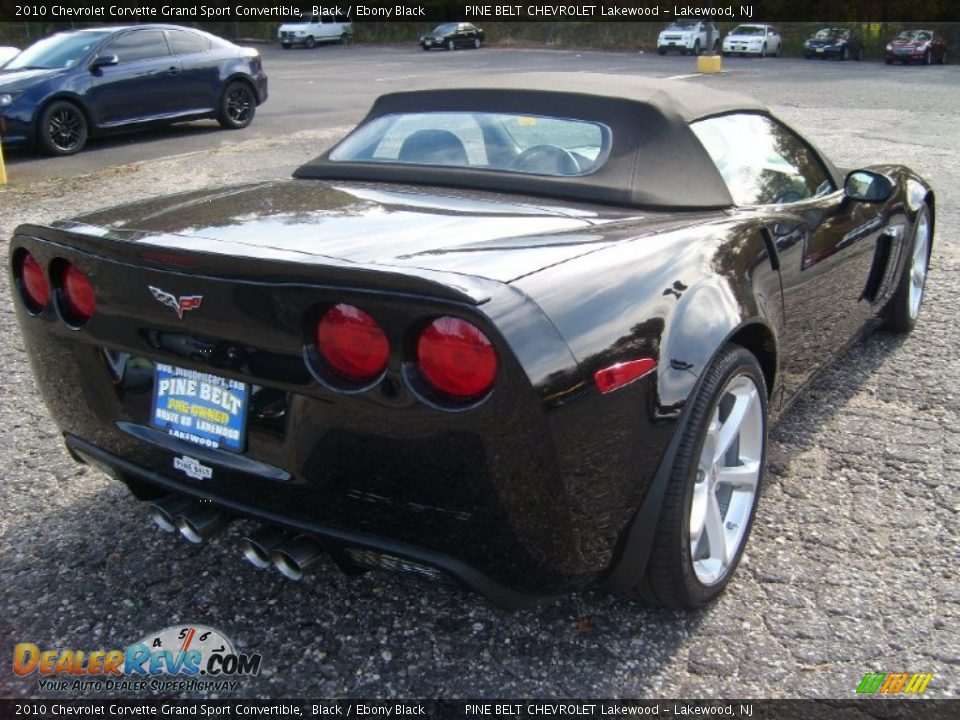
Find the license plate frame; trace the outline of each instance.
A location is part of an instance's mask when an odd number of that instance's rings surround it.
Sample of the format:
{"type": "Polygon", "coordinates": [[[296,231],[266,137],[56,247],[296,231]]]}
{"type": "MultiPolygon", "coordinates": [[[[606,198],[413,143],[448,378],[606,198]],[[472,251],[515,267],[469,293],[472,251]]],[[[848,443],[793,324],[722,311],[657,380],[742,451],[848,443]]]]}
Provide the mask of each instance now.
{"type": "Polygon", "coordinates": [[[155,363],[154,368],[154,380],[150,421],[152,426],[197,446],[239,453],[245,451],[248,414],[251,389],[250,384],[204,372],[186,369],[164,363],[155,363]]]}

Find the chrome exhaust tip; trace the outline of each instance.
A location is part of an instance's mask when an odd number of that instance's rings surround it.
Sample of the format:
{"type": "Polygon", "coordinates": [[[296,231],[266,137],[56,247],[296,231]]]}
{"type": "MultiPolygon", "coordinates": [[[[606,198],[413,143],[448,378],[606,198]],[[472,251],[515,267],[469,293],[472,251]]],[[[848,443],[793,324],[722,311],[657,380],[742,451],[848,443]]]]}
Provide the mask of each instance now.
{"type": "Polygon", "coordinates": [[[263,569],[269,567],[272,563],[271,553],[289,539],[289,534],[278,528],[264,527],[251,535],[243,538],[241,547],[244,558],[255,567],[263,569]]]}
{"type": "Polygon", "coordinates": [[[309,536],[300,535],[284,543],[272,551],[271,556],[274,567],[282,574],[292,580],[300,580],[308,569],[314,565],[320,560],[323,553],[323,547],[309,536]]]}
{"type": "Polygon", "coordinates": [[[184,538],[193,543],[201,543],[214,535],[227,525],[228,519],[222,512],[211,506],[192,505],[176,516],[176,526],[184,538]]]}
{"type": "Polygon", "coordinates": [[[157,526],[165,532],[177,532],[177,524],[176,520],[177,516],[187,510],[192,503],[189,499],[183,496],[171,494],[150,504],[150,509],[151,517],[157,526]]]}

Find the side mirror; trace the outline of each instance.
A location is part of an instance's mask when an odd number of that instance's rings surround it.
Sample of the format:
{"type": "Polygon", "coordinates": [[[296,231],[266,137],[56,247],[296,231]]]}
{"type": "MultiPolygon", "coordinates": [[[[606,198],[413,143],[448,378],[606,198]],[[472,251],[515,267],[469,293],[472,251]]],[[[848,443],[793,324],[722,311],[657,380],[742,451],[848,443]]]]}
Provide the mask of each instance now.
{"type": "Polygon", "coordinates": [[[90,67],[91,70],[96,70],[103,67],[112,66],[119,64],[119,59],[117,55],[103,55],[95,58],[90,67]]]}
{"type": "Polygon", "coordinates": [[[854,170],[846,176],[844,191],[847,198],[863,202],[883,202],[890,198],[894,191],[894,185],[886,176],[867,170],[854,170]]]}

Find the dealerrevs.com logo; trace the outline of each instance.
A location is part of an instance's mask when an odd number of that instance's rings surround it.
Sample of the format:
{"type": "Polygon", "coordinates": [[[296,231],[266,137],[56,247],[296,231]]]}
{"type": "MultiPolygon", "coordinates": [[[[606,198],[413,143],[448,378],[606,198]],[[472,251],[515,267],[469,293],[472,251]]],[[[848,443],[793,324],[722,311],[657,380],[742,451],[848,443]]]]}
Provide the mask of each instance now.
{"type": "Polygon", "coordinates": [[[170,626],[157,633],[150,633],[137,642],[122,649],[101,650],[42,649],[34,643],[18,643],[14,649],[13,670],[16,675],[23,678],[37,676],[40,691],[161,691],[236,690],[240,685],[240,678],[259,675],[262,658],[260,654],[238,653],[229,639],[217,630],[200,625],[170,626]]]}

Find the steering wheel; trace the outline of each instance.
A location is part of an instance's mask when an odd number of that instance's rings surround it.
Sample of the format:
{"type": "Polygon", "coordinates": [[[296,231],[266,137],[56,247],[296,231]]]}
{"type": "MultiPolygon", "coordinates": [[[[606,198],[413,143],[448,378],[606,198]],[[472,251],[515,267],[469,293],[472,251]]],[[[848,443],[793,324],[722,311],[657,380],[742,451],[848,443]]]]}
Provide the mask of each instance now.
{"type": "Polygon", "coordinates": [[[554,145],[543,144],[530,147],[518,155],[511,163],[508,169],[536,174],[565,176],[574,175],[580,173],[580,167],[577,161],[569,151],[554,145]]]}

